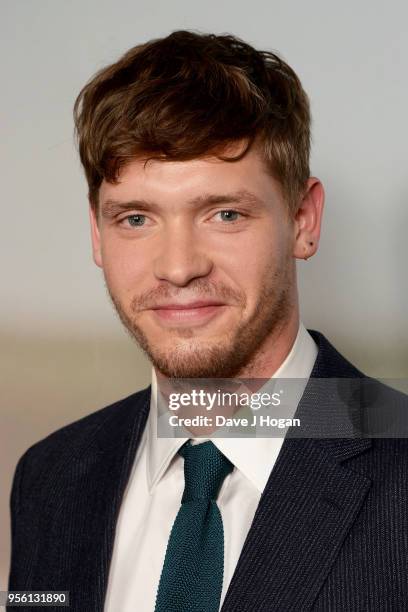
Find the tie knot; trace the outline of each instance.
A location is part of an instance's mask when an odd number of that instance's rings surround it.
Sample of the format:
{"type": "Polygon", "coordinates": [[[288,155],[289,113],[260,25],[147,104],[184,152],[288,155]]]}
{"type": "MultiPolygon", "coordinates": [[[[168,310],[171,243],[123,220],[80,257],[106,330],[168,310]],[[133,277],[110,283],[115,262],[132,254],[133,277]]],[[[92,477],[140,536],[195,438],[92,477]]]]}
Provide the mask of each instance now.
{"type": "Polygon", "coordinates": [[[179,449],[178,453],[184,457],[184,465],[185,487],[181,503],[203,499],[216,499],[220,488],[225,477],[232,471],[234,466],[212,442],[208,441],[193,445],[189,440],[179,449]]]}

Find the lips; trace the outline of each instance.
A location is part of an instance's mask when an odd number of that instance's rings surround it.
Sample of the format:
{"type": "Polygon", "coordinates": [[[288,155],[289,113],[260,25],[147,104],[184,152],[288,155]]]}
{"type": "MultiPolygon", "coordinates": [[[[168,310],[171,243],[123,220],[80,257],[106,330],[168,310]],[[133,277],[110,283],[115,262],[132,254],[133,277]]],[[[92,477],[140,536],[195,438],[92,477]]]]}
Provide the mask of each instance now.
{"type": "Polygon", "coordinates": [[[218,315],[226,310],[226,304],[215,301],[203,300],[198,300],[188,303],[167,303],[156,306],[150,309],[161,324],[173,326],[196,325],[204,325],[218,315]]]}
{"type": "Polygon", "coordinates": [[[185,310],[197,308],[201,308],[213,306],[220,306],[224,305],[223,303],[214,301],[206,301],[200,300],[202,301],[196,301],[188,303],[171,303],[159,305],[152,307],[153,310],[185,310]]]}

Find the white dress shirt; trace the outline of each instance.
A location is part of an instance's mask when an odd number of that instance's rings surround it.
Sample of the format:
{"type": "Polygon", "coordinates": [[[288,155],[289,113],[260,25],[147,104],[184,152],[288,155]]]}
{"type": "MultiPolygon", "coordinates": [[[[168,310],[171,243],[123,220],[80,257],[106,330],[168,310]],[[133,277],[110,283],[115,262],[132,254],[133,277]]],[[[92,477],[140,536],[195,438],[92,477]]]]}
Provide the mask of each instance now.
{"type": "MultiPolygon", "coordinates": [[[[184,460],[177,452],[186,439],[181,437],[157,438],[157,382],[154,368],[152,368],[151,408],[121,505],[116,530],[104,612],[153,612],[167,545],[172,526],[179,509],[184,487],[184,460]]],[[[214,438],[213,442],[226,457],[234,464],[235,468],[224,480],[217,498],[217,504],[220,509],[224,530],[224,576],[220,607],[224,599],[262,493],[283,443],[283,437],[247,438],[214,438]]],[[[317,346],[301,321],[297,336],[287,357],[272,377],[305,379],[305,384],[310,376],[317,354],[317,346]]],[[[192,443],[204,442],[202,437],[192,443]]]]}

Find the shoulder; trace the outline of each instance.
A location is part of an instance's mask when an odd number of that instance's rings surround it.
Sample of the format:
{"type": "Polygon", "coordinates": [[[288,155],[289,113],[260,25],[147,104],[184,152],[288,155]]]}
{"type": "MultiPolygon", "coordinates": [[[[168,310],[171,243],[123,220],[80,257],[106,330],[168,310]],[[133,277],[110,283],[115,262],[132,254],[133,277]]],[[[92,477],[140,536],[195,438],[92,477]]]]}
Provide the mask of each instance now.
{"type": "Polygon", "coordinates": [[[112,424],[125,418],[142,407],[150,397],[150,386],[146,388],[128,396],[83,417],[56,430],[34,444],[22,455],[39,456],[47,455],[55,451],[61,452],[62,448],[70,447],[73,451],[81,449],[84,444],[91,441],[99,429],[111,421],[112,424]]]}

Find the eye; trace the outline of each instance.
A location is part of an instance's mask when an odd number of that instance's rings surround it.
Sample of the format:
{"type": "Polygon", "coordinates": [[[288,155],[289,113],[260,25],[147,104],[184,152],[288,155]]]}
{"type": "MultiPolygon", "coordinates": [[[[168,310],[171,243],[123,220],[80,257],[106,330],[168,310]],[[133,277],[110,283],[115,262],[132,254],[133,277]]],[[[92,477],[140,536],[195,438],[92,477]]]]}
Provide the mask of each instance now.
{"type": "Polygon", "coordinates": [[[232,222],[237,220],[237,215],[243,216],[242,214],[237,211],[230,209],[220,211],[215,214],[217,215],[221,215],[222,220],[225,221],[232,222]]]}
{"type": "Polygon", "coordinates": [[[120,223],[124,223],[132,227],[139,227],[144,225],[146,219],[145,215],[137,214],[132,214],[122,219],[120,223]]]}

